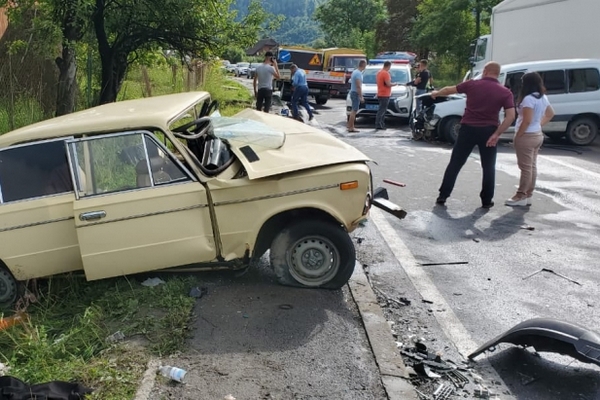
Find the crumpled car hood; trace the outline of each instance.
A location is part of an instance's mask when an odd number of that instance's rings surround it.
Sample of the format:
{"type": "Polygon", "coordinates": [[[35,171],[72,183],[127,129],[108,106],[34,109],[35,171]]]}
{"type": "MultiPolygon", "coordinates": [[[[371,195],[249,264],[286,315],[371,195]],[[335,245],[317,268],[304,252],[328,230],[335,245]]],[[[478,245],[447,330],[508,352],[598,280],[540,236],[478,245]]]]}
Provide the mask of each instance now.
{"type": "Polygon", "coordinates": [[[234,141],[230,142],[231,150],[240,160],[244,166],[250,179],[257,179],[312,168],[352,162],[369,161],[368,157],[355,148],[319,129],[289,118],[250,109],[245,109],[234,116],[234,118],[242,118],[260,122],[271,128],[285,133],[285,139],[283,145],[278,148],[265,147],[258,144],[246,144],[234,141]]]}

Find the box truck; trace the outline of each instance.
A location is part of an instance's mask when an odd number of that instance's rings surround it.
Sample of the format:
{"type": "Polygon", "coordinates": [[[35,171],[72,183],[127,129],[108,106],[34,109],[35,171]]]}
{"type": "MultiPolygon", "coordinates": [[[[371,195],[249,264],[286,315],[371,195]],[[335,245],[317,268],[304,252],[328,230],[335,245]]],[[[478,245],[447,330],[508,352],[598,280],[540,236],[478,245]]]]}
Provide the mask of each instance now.
{"type": "Polygon", "coordinates": [[[600,25],[598,21],[600,14],[600,0],[505,0],[492,9],[491,22],[491,35],[484,35],[475,40],[470,47],[472,51],[470,60],[472,68],[464,79],[472,78],[481,72],[486,63],[493,60],[502,64],[535,61],[580,58],[600,58],[600,47],[597,42],[600,35],[600,25]]]}

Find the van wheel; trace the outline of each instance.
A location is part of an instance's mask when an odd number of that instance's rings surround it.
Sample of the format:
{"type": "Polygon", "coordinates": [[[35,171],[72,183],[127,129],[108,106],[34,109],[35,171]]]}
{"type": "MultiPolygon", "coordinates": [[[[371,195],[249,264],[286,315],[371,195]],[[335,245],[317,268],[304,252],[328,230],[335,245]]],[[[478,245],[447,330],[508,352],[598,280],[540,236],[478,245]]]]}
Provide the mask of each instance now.
{"type": "Polygon", "coordinates": [[[316,104],[321,105],[323,105],[327,103],[328,99],[328,97],[326,96],[317,96],[315,99],[316,104]]]}
{"type": "Polygon", "coordinates": [[[595,139],[598,133],[598,125],[593,119],[585,117],[581,117],[570,122],[567,128],[566,137],[568,142],[574,145],[585,146],[591,144],[595,139]]]}
{"type": "Polygon", "coordinates": [[[0,266],[0,310],[10,309],[13,305],[17,299],[17,298],[20,293],[20,284],[16,281],[11,273],[4,266],[0,266]]]}
{"type": "Polygon", "coordinates": [[[299,286],[315,288],[339,289],[348,281],[354,270],[355,262],[355,248],[347,232],[341,227],[331,223],[315,220],[308,220],[295,223],[282,230],[272,242],[270,254],[270,262],[280,284],[291,286],[299,286]]]}
{"type": "Polygon", "coordinates": [[[445,138],[450,144],[454,144],[458,137],[459,131],[461,126],[460,122],[460,118],[456,117],[450,117],[444,121],[444,123],[442,126],[442,134],[443,134],[442,138],[445,138]]]}

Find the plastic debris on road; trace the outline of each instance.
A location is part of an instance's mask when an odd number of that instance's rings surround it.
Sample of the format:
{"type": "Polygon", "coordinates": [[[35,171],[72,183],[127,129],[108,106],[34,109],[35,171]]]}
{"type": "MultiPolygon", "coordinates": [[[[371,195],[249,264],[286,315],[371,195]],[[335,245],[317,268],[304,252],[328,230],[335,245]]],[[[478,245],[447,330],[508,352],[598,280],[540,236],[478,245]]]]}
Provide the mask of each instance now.
{"type": "Polygon", "coordinates": [[[153,287],[157,286],[161,284],[165,284],[166,282],[159,278],[149,278],[147,279],[140,284],[147,287],[153,287]]]}

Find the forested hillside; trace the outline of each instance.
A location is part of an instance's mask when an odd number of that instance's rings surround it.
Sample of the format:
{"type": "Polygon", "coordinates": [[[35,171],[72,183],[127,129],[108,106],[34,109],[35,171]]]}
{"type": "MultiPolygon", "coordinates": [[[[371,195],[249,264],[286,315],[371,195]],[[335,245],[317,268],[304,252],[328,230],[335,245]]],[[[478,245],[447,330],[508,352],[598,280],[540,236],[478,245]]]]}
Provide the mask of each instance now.
{"type": "MultiPolygon", "coordinates": [[[[313,13],[318,5],[322,4],[326,0],[262,0],[262,5],[265,10],[274,15],[281,15],[285,17],[279,29],[269,34],[272,38],[283,44],[309,44],[321,36],[318,25],[312,18],[313,13]]],[[[251,0],[235,0],[232,7],[239,12],[240,17],[246,13],[251,0]]]]}

